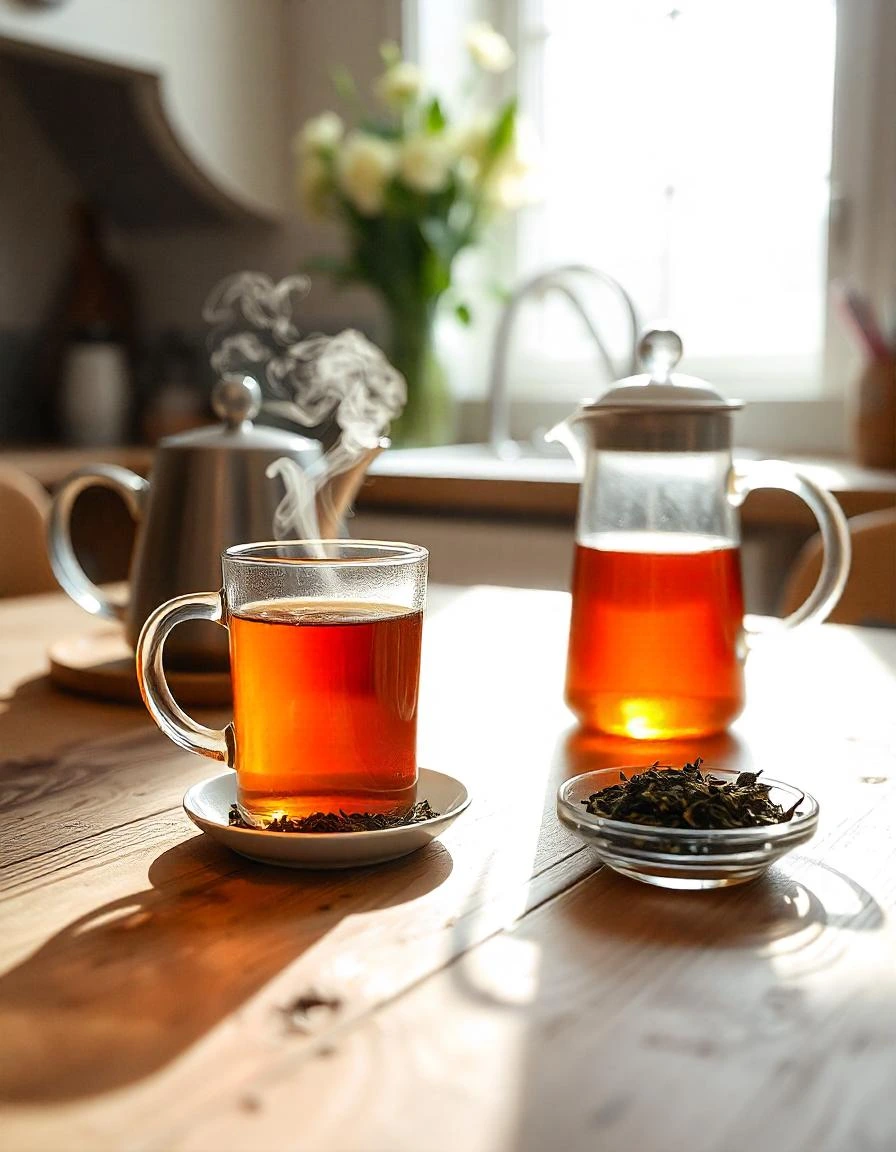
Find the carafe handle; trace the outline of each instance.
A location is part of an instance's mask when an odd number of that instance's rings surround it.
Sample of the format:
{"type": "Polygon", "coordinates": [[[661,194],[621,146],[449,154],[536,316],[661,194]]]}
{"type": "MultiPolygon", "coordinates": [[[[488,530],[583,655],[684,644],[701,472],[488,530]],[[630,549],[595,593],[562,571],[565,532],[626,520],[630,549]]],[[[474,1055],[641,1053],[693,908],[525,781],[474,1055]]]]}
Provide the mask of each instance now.
{"type": "MultiPolygon", "coordinates": [[[[811,621],[820,623],[827,617],[839,601],[849,574],[851,555],[850,537],[846,517],[832,494],[794,467],[782,461],[766,460],[762,461],[737,461],[729,498],[738,507],[749,492],[762,488],[782,489],[797,495],[808,505],[817,520],[823,544],[822,568],[815,586],[806,600],[793,612],[782,620],[774,622],[776,627],[792,628],[811,621]]],[[[763,629],[751,629],[755,633],[763,629]]]]}
{"type": "Polygon", "coordinates": [[[76,498],[87,488],[93,486],[105,487],[119,494],[135,520],[140,520],[149,486],[148,481],[127,469],[113,465],[98,465],[78,470],[67,478],[55,494],[52,502],[48,524],[48,547],[51,566],[59,584],[72,599],[89,613],[108,619],[124,620],[128,606],[126,601],[115,600],[89,580],[76,556],[71,539],[71,515],[76,498]]]}

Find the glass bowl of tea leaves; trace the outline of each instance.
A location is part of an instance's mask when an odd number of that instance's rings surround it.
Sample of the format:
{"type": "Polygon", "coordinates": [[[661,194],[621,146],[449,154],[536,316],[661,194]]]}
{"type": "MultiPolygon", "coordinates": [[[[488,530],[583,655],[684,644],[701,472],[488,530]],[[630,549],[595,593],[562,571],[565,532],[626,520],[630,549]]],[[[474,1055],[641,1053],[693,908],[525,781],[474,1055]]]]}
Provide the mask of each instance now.
{"type": "Polygon", "coordinates": [[[815,835],[819,808],[815,799],[792,785],[763,777],[761,773],[722,770],[702,771],[699,759],[680,768],[655,765],[605,768],[579,775],[560,785],[557,800],[558,818],[595,851],[605,865],[624,875],[655,886],[678,889],[711,889],[744,883],[760,876],[774,861],[815,835]]]}

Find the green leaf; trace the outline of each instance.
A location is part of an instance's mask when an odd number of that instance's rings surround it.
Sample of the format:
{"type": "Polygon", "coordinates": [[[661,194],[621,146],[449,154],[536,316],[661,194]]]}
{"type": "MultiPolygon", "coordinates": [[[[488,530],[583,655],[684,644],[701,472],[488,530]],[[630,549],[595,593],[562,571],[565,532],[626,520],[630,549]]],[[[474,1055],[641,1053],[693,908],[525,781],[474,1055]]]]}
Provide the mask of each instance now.
{"type": "Polygon", "coordinates": [[[454,236],[446,221],[437,217],[428,217],[420,221],[420,231],[426,242],[440,257],[444,262],[449,262],[455,254],[454,241],[454,236]]]}
{"type": "Polygon", "coordinates": [[[363,118],[359,125],[359,130],[382,139],[395,141],[401,139],[402,135],[401,127],[397,123],[373,116],[363,118]]]}
{"type": "Polygon", "coordinates": [[[433,97],[426,109],[424,115],[424,127],[426,132],[431,135],[435,135],[444,131],[447,121],[440,102],[437,97],[433,97]]]}
{"type": "Polygon", "coordinates": [[[459,303],[454,307],[455,315],[463,326],[469,326],[472,321],[472,313],[469,306],[464,303],[459,303]]]}
{"type": "Polygon", "coordinates": [[[331,80],[338,96],[343,100],[349,102],[354,102],[357,98],[357,88],[354,79],[348,69],[341,65],[332,69],[331,74],[331,80]]]}
{"type": "Polygon", "coordinates": [[[517,110],[517,101],[513,98],[502,110],[497,120],[486,144],[484,162],[486,167],[490,166],[513,142],[517,110]]]}
{"type": "Polygon", "coordinates": [[[434,250],[430,249],[424,255],[422,270],[422,287],[424,295],[431,298],[436,298],[446,291],[450,286],[450,266],[434,250]]]}
{"type": "Polygon", "coordinates": [[[393,41],[386,41],[381,43],[379,48],[380,56],[384,65],[387,69],[392,67],[401,61],[401,51],[399,45],[393,41]]]}
{"type": "Polygon", "coordinates": [[[321,273],[331,277],[338,284],[346,284],[359,279],[358,269],[351,263],[337,257],[322,255],[312,257],[303,263],[303,271],[310,273],[321,273]]]}

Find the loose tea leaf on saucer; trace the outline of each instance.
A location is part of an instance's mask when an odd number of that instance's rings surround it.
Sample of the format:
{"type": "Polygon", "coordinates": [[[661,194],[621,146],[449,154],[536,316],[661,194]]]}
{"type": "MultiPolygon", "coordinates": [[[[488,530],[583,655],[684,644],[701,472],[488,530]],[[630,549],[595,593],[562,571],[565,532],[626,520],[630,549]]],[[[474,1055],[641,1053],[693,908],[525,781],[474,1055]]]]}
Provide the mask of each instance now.
{"type": "Polygon", "coordinates": [[[646,771],[628,779],[620,771],[621,783],[595,793],[581,802],[589,813],[611,819],[648,826],[672,828],[719,829],[743,828],[778,824],[791,819],[803,797],[787,810],[769,799],[770,786],[758,782],[759,773],[741,772],[734,781],[726,781],[700,771],[700,757],[678,769],[655,763],[646,771]]]}
{"type": "MultiPolygon", "coordinates": [[[[427,800],[416,803],[407,813],[396,815],[365,813],[329,813],[317,812],[301,818],[291,818],[285,815],[269,822],[263,830],[284,833],[338,833],[382,830],[417,824],[437,817],[441,814],[434,811],[427,800]]],[[[230,827],[255,828],[242,819],[237,804],[230,806],[229,823],[230,827]]]]}

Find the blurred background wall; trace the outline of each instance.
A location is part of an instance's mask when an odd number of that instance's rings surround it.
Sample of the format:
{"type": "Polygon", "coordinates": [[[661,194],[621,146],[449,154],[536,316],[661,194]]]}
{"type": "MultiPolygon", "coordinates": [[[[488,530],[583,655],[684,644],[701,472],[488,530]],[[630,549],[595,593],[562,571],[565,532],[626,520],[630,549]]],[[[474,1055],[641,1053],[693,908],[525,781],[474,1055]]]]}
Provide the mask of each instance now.
{"type": "MultiPolygon", "coordinates": [[[[132,283],[143,371],[152,373],[147,352],[164,332],[176,329],[202,345],[201,303],[216,280],[242,268],[259,269],[278,278],[298,268],[310,255],[336,249],[340,237],[331,227],[302,219],[291,191],[290,139],[302,121],[333,104],[332,71],[337,65],[350,69],[362,87],[367,87],[381,68],[377,46],[385,39],[401,40],[401,0],[233,0],[191,0],[191,9],[204,5],[210,26],[215,14],[241,22],[248,14],[269,19],[275,49],[264,48],[254,81],[258,89],[276,89],[280,98],[269,103],[282,113],[267,150],[278,153],[284,209],[275,222],[228,218],[216,222],[119,225],[112,219],[102,220],[104,245],[132,283]]],[[[45,438],[32,383],[53,307],[73,252],[71,205],[87,195],[78,171],[73,172],[48,134],[30,98],[47,77],[30,72],[29,38],[38,43],[39,50],[85,52],[77,39],[101,28],[104,0],[79,0],[42,14],[16,0],[0,0],[0,229],[0,442],[24,442],[45,438]]],[[[352,324],[376,329],[377,311],[372,299],[363,291],[334,292],[323,276],[317,277],[305,313],[309,327],[328,329],[352,324]]],[[[228,100],[252,90],[252,71],[232,76],[228,100]]],[[[174,24],[183,10],[176,0],[156,0],[157,10],[166,7],[174,24]]],[[[133,49],[114,46],[104,54],[118,62],[133,49]]],[[[203,69],[202,53],[194,55],[198,87],[203,69]]],[[[215,100],[215,93],[206,89],[192,100],[215,100]]],[[[221,85],[228,89],[226,70],[222,69],[221,85]]],[[[136,67],[146,66],[137,49],[136,67]]]]}

